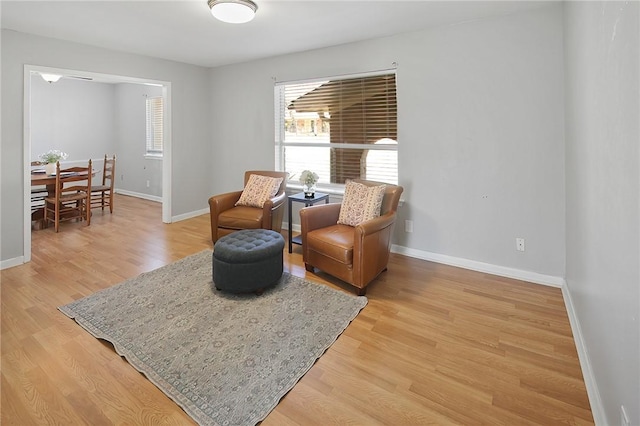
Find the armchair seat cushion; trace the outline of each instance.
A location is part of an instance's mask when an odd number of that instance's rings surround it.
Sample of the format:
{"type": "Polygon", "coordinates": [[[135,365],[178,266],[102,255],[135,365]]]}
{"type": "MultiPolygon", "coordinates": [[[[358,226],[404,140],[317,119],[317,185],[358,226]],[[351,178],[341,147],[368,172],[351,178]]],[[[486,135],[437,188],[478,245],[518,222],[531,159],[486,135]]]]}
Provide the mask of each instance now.
{"type": "Polygon", "coordinates": [[[353,261],[354,235],[353,227],[346,225],[337,224],[327,227],[318,229],[308,233],[306,242],[309,250],[319,252],[337,262],[347,265],[351,265],[353,261]]]}
{"type": "Polygon", "coordinates": [[[219,213],[218,220],[218,227],[222,228],[239,230],[244,229],[257,229],[261,228],[263,217],[263,210],[251,207],[242,206],[238,206],[219,213]]]}

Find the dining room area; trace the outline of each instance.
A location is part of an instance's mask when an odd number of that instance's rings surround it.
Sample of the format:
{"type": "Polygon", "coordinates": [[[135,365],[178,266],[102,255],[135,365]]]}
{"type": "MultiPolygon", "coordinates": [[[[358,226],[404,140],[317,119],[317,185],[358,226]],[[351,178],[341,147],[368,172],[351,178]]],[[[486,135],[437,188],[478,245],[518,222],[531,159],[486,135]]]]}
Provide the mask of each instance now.
{"type": "Polygon", "coordinates": [[[162,99],[162,87],[122,82],[106,79],[51,74],[43,72],[30,72],[30,162],[27,166],[30,171],[30,190],[25,196],[25,205],[29,205],[31,218],[31,233],[48,232],[69,232],[96,224],[95,217],[119,214],[117,193],[158,202],[162,202],[162,151],[148,155],[148,135],[153,129],[153,111],[149,112],[149,99],[162,99]]]}

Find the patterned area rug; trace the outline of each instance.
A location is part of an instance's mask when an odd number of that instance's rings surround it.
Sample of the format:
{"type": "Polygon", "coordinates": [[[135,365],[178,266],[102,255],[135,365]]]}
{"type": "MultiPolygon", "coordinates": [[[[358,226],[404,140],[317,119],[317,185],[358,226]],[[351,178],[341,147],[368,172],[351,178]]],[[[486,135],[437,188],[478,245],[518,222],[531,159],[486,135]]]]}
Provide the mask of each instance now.
{"type": "Polygon", "coordinates": [[[204,425],[249,425],[262,421],[276,405],[345,329],[367,303],[366,297],[359,297],[299,278],[285,273],[278,284],[261,295],[235,295],[217,291],[213,288],[211,268],[212,251],[207,250],[104,290],[59,308],[61,312],[74,319],[95,337],[111,342],[119,354],[177,403],[198,423],[204,425]]]}

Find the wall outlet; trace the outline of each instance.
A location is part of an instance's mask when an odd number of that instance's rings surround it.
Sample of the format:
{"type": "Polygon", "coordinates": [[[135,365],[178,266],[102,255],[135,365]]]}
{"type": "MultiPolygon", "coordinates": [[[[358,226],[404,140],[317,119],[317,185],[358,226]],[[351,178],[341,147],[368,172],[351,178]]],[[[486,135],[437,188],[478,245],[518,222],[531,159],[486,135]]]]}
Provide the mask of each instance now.
{"type": "Polygon", "coordinates": [[[150,186],[150,180],[147,180],[146,183],[146,187],[149,188],[150,186]]]}
{"type": "Polygon", "coordinates": [[[413,221],[411,220],[405,220],[405,232],[410,233],[414,232],[413,231],[413,221]]]}
{"type": "Polygon", "coordinates": [[[516,247],[517,251],[525,252],[525,239],[523,238],[516,238],[516,247]]]}

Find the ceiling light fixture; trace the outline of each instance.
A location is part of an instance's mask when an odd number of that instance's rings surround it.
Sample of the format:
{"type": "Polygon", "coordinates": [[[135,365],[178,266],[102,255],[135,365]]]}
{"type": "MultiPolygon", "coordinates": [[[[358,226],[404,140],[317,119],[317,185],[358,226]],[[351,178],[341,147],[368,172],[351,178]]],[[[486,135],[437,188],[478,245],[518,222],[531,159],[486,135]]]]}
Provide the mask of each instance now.
{"type": "Polygon", "coordinates": [[[45,73],[40,73],[41,77],[46,81],[49,83],[57,82],[62,77],[61,75],[45,73]]]}
{"type": "Polygon", "coordinates": [[[208,6],[210,7],[212,15],[219,20],[228,23],[245,23],[251,21],[254,17],[257,10],[257,4],[250,0],[208,0],[208,6]]]}

